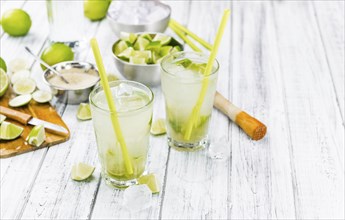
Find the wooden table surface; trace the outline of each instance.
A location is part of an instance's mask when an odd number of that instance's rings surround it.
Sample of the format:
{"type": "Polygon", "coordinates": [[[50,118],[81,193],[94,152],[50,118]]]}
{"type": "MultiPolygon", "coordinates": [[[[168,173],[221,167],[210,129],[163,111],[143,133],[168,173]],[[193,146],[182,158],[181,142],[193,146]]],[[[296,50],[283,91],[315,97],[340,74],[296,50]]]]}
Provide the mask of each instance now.
{"type": "MultiPolygon", "coordinates": [[[[58,103],[56,108],[71,130],[71,139],[63,144],[14,157],[1,160],[1,219],[203,219],[344,219],[344,37],[344,1],[265,1],[261,2],[223,1],[167,1],[172,8],[172,17],[209,42],[213,42],[222,12],[225,8],[231,8],[232,13],[217,57],[221,65],[217,89],[234,103],[266,124],[269,131],[264,139],[256,142],[251,140],[233,123],[217,110],[213,111],[210,134],[213,141],[225,143],[224,154],[226,159],[218,160],[209,157],[207,151],[184,153],[168,148],[165,136],[152,137],[147,170],[157,174],[161,182],[162,191],[153,197],[152,207],[136,213],[130,212],[123,206],[123,191],[108,187],[101,178],[92,121],[81,122],[76,119],[77,106],[58,103]],[[81,161],[97,166],[92,179],[87,182],[74,182],[70,177],[72,165],[81,161]]],[[[1,13],[10,8],[24,8],[32,17],[32,27],[28,36],[13,38],[1,31],[1,57],[8,61],[21,56],[31,62],[32,75],[36,78],[40,87],[42,71],[37,63],[25,53],[23,47],[27,45],[38,54],[48,45],[48,24],[44,1],[35,0],[19,1],[1,0],[1,13]]],[[[110,53],[111,44],[117,39],[106,21],[90,23],[86,33],[98,39],[108,72],[117,72],[110,53]]],[[[164,117],[164,105],[161,90],[158,86],[155,91],[154,118],[164,117]]],[[[89,49],[77,58],[94,62],[92,53],[89,49]]]]}

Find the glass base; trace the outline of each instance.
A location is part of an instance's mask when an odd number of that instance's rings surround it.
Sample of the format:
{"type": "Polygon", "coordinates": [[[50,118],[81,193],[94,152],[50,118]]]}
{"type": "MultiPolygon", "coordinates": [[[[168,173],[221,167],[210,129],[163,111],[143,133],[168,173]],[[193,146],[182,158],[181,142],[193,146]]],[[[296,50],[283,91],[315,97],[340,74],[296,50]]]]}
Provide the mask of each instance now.
{"type": "Polygon", "coordinates": [[[119,188],[126,188],[132,185],[138,184],[137,183],[137,179],[128,180],[124,181],[120,180],[117,180],[111,177],[104,172],[101,172],[101,174],[104,179],[106,184],[119,188]]]}
{"type": "Polygon", "coordinates": [[[210,143],[208,139],[206,138],[205,138],[200,141],[193,143],[189,143],[179,142],[174,140],[170,137],[168,137],[168,145],[173,148],[179,151],[196,151],[204,149],[209,146],[210,143]]]}

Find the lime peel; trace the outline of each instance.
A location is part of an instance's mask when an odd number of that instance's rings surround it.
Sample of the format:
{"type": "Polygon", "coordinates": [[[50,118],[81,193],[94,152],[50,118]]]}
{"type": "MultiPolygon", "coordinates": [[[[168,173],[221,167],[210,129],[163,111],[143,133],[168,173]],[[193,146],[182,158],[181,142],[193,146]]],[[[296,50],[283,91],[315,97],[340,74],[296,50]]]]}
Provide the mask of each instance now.
{"type": "Polygon", "coordinates": [[[95,169],[95,167],[89,165],[84,163],[78,163],[77,165],[73,165],[71,173],[71,177],[73,180],[80,181],[84,180],[90,177],[93,173],[95,169]]]}

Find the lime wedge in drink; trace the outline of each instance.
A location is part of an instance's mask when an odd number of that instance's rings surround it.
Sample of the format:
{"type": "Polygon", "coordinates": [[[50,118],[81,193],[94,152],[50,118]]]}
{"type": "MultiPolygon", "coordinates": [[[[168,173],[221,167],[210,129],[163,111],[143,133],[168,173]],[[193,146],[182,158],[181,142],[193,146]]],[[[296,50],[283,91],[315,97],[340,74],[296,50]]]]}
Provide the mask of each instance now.
{"type": "Polygon", "coordinates": [[[134,51],[135,50],[131,47],[128,47],[128,48],[121,52],[118,56],[120,58],[125,60],[129,60],[129,59],[132,55],[134,51]]]}
{"type": "Polygon", "coordinates": [[[14,107],[18,107],[28,104],[31,100],[32,97],[31,94],[24,94],[26,95],[21,95],[16,97],[9,101],[9,106],[14,107]]]}
{"type": "Polygon", "coordinates": [[[73,165],[71,173],[71,177],[73,180],[80,181],[84,180],[90,177],[94,171],[95,169],[95,167],[89,165],[84,163],[78,163],[77,165],[73,165]]]}
{"type": "Polygon", "coordinates": [[[138,178],[138,183],[141,184],[145,184],[149,187],[153,194],[154,193],[158,193],[160,190],[160,184],[158,180],[154,174],[152,172],[151,174],[145,175],[142,176],[138,178]]]}
{"type": "Polygon", "coordinates": [[[1,23],[3,30],[7,33],[12,36],[23,36],[27,34],[30,29],[31,25],[31,19],[28,13],[21,9],[11,9],[7,11],[2,15],[1,23]]]}
{"type": "Polygon", "coordinates": [[[8,63],[8,67],[9,71],[13,72],[17,72],[21,70],[29,69],[29,65],[27,61],[21,58],[17,58],[12,60],[8,63]]]}
{"type": "Polygon", "coordinates": [[[20,95],[27,94],[31,94],[36,88],[36,83],[33,79],[29,78],[25,78],[23,79],[17,79],[19,80],[14,83],[16,84],[13,84],[13,90],[16,94],[20,95]]]}
{"type": "Polygon", "coordinates": [[[165,119],[160,118],[153,122],[153,123],[151,127],[151,131],[150,129],[151,134],[156,135],[161,135],[166,133],[166,128],[165,119]]]}
{"type": "Polygon", "coordinates": [[[5,121],[1,123],[0,130],[0,139],[5,140],[11,140],[15,139],[21,135],[24,129],[21,127],[11,123],[5,121]]]}
{"type": "Polygon", "coordinates": [[[11,77],[11,83],[14,84],[20,79],[27,78],[31,77],[30,76],[30,71],[28,70],[23,69],[25,70],[21,70],[13,73],[11,77]]]}
{"type": "Polygon", "coordinates": [[[146,64],[146,59],[145,58],[137,57],[130,57],[130,63],[133,64],[146,64]]]}
{"type": "Polygon", "coordinates": [[[77,118],[80,120],[90,120],[92,118],[91,113],[90,107],[89,104],[85,103],[80,103],[77,113],[77,118]]]}
{"type": "Polygon", "coordinates": [[[0,57],[0,69],[3,69],[6,73],[7,71],[7,66],[5,61],[0,57]]]}
{"type": "Polygon", "coordinates": [[[9,84],[9,80],[8,76],[4,70],[2,69],[0,69],[0,97],[2,97],[6,92],[8,88],[9,84]]]}
{"type": "Polygon", "coordinates": [[[52,99],[52,95],[51,93],[47,91],[38,90],[36,91],[32,94],[32,98],[37,102],[40,103],[44,103],[48,102],[52,99]]]}
{"type": "Polygon", "coordinates": [[[118,55],[126,49],[128,48],[128,46],[126,42],[122,40],[120,40],[115,46],[115,47],[114,51],[113,51],[115,55],[118,55]]]}
{"type": "Polygon", "coordinates": [[[180,65],[184,67],[184,68],[188,68],[192,63],[192,61],[190,59],[186,58],[179,60],[175,62],[176,65],[180,65]]]}
{"type": "Polygon", "coordinates": [[[44,127],[43,125],[36,125],[30,132],[27,137],[26,140],[29,144],[35,146],[35,147],[39,147],[44,141],[46,137],[44,127]]]}
{"type": "Polygon", "coordinates": [[[137,35],[133,33],[121,32],[120,35],[120,39],[124,41],[130,42],[132,44],[136,41],[137,37],[137,35]]]}
{"type": "Polygon", "coordinates": [[[4,120],[5,122],[6,116],[1,114],[0,114],[0,125],[4,120]]]}
{"type": "Polygon", "coordinates": [[[139,37],[138,38],[134,45],[134,49],[137,50],[143,51],[150,42],[149,40],[141,36],[139,37]]]}
{"type": "Polygon", "coordinates": [[[156,34],[152,41],[159,41],[161,45],[165,45],[169,44],[172,38],[169,36],[161,34],[156,34]]]}

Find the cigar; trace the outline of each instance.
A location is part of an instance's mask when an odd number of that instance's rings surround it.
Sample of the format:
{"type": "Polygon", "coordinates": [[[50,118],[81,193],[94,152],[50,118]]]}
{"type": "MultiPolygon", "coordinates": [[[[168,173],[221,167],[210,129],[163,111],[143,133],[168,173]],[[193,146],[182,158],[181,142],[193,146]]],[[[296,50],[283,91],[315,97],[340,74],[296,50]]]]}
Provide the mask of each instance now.
{"type": "Polygon", "coordinates": [[[250,137],[254,140],[258,140],[262,139],[265,135],[267,130],[267,127],[261,122],[247,113],[242,110],[233,104],[218,92],[217,91],[215,97],[214,102],[214,106],[219,110],[226,115],[234,122],[250,137]]]}

